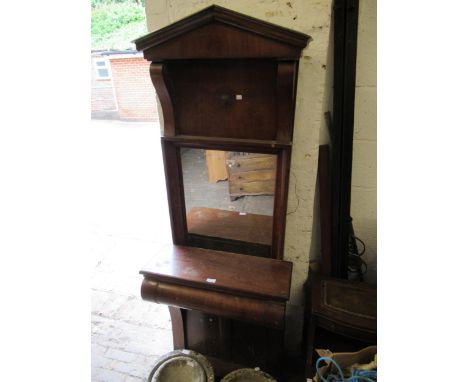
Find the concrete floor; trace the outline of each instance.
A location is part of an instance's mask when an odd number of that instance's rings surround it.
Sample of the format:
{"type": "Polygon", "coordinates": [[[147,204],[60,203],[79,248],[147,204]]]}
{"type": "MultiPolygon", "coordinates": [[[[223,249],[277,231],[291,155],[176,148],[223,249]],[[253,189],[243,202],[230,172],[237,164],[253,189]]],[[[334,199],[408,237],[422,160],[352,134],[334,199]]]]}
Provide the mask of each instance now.
{"type": "Polygon", "coordinates": [[[104,121],[92,120],[94,142],[93,150],[85,155],[91,155],[95,164],[90,182],[93,186],[93,212],[89,222],[92,254],[91,289],[92,306],[91,319],[92,341],[92,382],[124,382],[145,381],[159,356],[172,350],[172,336],[170,318],[167,307],[143,301],[140,296],[140,286],[142,278],[137,272],[153,258],[161,247],[171,243],[170,228],[159,138],[159,126],[154,123],[127,123],[116,121],[104,121]]]}

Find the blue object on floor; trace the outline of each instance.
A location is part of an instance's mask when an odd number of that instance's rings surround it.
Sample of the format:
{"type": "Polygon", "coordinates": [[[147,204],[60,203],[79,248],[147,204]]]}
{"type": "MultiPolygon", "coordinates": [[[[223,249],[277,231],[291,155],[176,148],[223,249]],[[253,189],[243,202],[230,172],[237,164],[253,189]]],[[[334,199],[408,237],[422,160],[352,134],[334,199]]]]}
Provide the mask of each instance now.
{"type": "Polygon", "coordinates": [[[369,382],[373,382],[377,381],[377,371],[371,371],[357,370],[353,369],[351,377],[347,378],[344,377],[342,370],[338,363],[330,357],[321,357],[316,361],[316,366],[317,374],[322,382],[363,382],[361,381],[369,382]],[[319,365],[321,361],[327,361],[333,364],[337,370],[339,375],[333,374],[329,374],[326,378],[320,374],[319,365]]]}

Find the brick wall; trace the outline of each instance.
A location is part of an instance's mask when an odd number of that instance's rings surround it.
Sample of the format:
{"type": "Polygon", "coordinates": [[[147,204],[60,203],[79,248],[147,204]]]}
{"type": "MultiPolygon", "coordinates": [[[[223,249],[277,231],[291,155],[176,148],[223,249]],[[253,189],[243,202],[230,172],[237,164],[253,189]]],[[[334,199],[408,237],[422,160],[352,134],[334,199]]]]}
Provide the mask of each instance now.
{"type": "Polygon", "coordinates": [[[106,116],[111,117],[114,113],[116,117],[117,106],[112,86],[112,79],[98,79],[94,65],[93,59],[91,59],[91,88],[92,92],[91,101],[91,111],[93,116],[97,117],[102,116],[106,116]]]}
{"type": "Polygon", "coordinates": [[[130,57],[114,57],[110,56],[109,58],[118,106],[118,111],[120,119],[124,120],[145,121],[153,121],[157,120],[157,111],[156,94],[149,75],[149,62],[142,57],[138,56],[130,57]]]}

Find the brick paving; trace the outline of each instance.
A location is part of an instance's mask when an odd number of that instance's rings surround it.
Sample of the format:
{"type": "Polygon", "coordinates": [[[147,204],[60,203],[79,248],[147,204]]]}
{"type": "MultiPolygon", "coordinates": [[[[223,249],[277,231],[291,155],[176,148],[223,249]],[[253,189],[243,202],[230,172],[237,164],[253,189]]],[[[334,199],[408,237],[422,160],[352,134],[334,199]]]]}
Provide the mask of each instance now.
{"type": "Polygon", "coordinates": [[[151,242],[145,243],[135,240],[108,238],[111,243],[116,245],[96,264],[92,277],[92,310],[91,315],[92,345],[92,381],[144,381],[158,357],[172,349],[172,337],[169,314],[166,306],[143,301],[139,295],[141,279],[137,272],[151,257],[139,256],[121,248],[127,249],[135,244],[137,249],[143,245],[148,246],[148,252],[157,252],[158,246],[151,242]]]}
{"type": "Polygon", "coordinates": [[[138,271],[152,259],[161,247],[170,243],[170,227],[167,213],[165,189],[159,143],[159,127],[154,123],[124,123],[116,121],[92,121],[92,127],[95,131],[96,150],[88,155],[93,155],[96,165],[93,177],[95,188],[94,212],[90,226],[91,250],[93,258],[91,277],[91,381],[96,382],[128,382],[145,381],[158,357],[172,350],[172,337],[170,317],[166,306],[143,301],[140,296],[141,277],[138,271]]]}

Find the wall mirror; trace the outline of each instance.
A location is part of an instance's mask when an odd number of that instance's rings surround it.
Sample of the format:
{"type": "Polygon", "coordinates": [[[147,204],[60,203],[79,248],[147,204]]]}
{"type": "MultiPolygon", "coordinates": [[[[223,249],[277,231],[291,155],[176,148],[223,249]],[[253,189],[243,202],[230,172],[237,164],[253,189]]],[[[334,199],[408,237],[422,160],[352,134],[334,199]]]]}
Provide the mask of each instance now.
{"type": "Polygon", "coordinates": [[[292,263],[283,260],[283,255],[296,92],[299,62],[303,50],[310,40],[310,36],[214,5],[136,40],[136,46],[150,63],[150,75],[160,102],[164,123],[162,145],[173,245],[161,254],[168,262],[143,271],[142,297],[147,300],[170,305],[175,349],[193,349],[208,356],[218,378],[238,368],[258,366],[269,372],[282,371],[283,340],[286,317],[286,302],[290,296],[292,263]]]}
{"type": "Polygon", "coordinates": [[[273,154],[216,150],[209,150],[185,147],[180,149],[186,217],[187,231],[190,242],[199,246],[222,249],[237,249],[245,253],[269,256],[272,243],[273,217],[274,213],[277,156],[273,154]]]}

